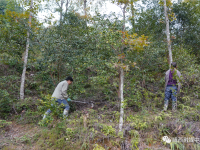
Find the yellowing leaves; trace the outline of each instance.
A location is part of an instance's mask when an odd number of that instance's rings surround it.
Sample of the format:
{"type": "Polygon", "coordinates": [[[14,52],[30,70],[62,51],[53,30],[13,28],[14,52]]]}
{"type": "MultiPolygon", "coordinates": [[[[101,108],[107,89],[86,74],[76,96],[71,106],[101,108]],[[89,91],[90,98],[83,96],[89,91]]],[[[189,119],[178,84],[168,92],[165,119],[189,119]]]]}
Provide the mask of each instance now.
{"type": "Polygon", "coordinates": [[[118,55],[118,59],[124,59],[125,58],[125,54],[123,53],[118,55]]]}
{"type": "Polygon", "coordinates": [[[129,35],[126,31],[125,36],[125,44],[130,46],[131,51],[132,50],[136,50],[139,51],[144,49],[145,46],[148,46],[147,41],[147,36],[142,35],[138,37],[138,35],[136,33],[129,35]]]}
{"type": "Polygon", "coordinates": [[[170,22],[171,21],[176,20],[176,18],[175,13],[172,12],[168,14],[170,22]]]}
{"type": "Polygon", "coordinates": [[[134,62],[130,64],[133,66],[131,67],[135,67],[136,65],[136,63],[134,62]]]}
{"type": "MultiPolygon", "coordinates": [[[[168,8],[169,7],[173,5],[172,4],[171,0],[166,0],[166,4],[168,8]]],[[[160,5],[164,6],[164,2],[165,1],[161,0],[159,2],[160,5]]]]}
{"type": "Polygon", "coordinates": [[[112,3],[117,3],[118,5],[123,4],[130,4],[138,1],[140,0],[112,0],[112,3]]]}
{"type": "Polygon", "coordinates": [[[123,70],[127,71],[125,72],[130,71],[130,66],[128,65],[124,65],[122,66],[121,66],[123,70]]]}
{"type": "Polygon", "coordinates": [[[113,67],[118,68],[119,67],[126,71],[129,71],[130,69],[130,65],[127,65],[123,63],[118,62],[120,63],[114,63],[113,67]]]}

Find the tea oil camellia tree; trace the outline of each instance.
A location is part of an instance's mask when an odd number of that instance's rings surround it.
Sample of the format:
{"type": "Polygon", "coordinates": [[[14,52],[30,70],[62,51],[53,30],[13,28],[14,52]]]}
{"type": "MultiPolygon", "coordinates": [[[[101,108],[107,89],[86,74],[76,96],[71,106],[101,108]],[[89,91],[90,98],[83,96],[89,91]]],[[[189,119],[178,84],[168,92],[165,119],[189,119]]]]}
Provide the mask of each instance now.
{"type": "MultiPolygon", "coordinates": [[[[35,30],[39,30],[38,29],[36,26],[32,27],[32,21],[34,18],[33,16],[37,14],[38,10],[39,7],[38,7],[41,1],[40,0],[36,1],[38,2],[38,4],[35,2],[33,1],[35,0],[23,1],[24,0],[20,1],[24,4],[27,4],[24,6],[29,6],[29,9],[26,10],[24,14],[28,15],[29,17],[28,21],[28,25],[26,29],[27,30],[26,41],[26,49],[24,53],[23,59],[24,61],[23,70],[21,78],[20,93],[20,99],[23,100],[24,100],[24,87],[25,83],[26,71],[27,64],[29,51],[30,48],[29,47],[31,42],[30,41],[30,37],[31,33],[33,33],[35,28],[35,30]],[[33,30],[32,29],[33,27],[33,30]]],[[[37,23],[36,24],[37,26],[37,23]]]]}
{"type": "MultiPolygon", "coordinates": [[[[24,38],[26,35],[26,30],[24,30],[24,24],[22,20],[26,20],[28,17],[28,15],[22,12],[22,8],[19,5],[19,4],[14,1],[10,0],[9,2],[5,3],[1,6],[2,10],[0,10],[4,13],[0,13],[0,25],[1,29],[0,36],[0,44],[1,50],[0,48],[1,56],[6,55],[11,57],[15,57],[17,59],[21,59],[21,57],[23,52],[22,48],[23,49],[26,42],[26,39],[24,38]]],[[[1,5],[4,1],[1,1],[0,4],[1,5]]],[[[9,62],[4,62],[7,63],[9,62]]]]}
{"type": "Polygon", "coordinates": [[[169,15],[173,16],[171,17],[175,19],[174,17],[174,13],[169,14],[168,12],[170,11],[168,11],[169,9],[167,8],[172,6],[172,4],[171,0],[164,0],[159,2],[161,3],[159,4],[164,5],[164,13],[165,17],[166,29],[167,42],[169,55],[169,62],[168,60],[169,64],[169,68],[170,67],[172,62],[173,62],[172,53],[171,47],[170,32],[170,26],[169,26],[170,24],[169,15]]]}
{"type": "Polygon", "coordinates": [[[127,55],[132,55],[130,54],[134,51],[139,51],[144,50],[144,47],[147,46],[147,37],[143,35],[139,37],[136,33],[134,34],[129,35],[128,32],[126,32],[124,33],[123,34],[124,39],[123,37],[124,42],[122,43],[125,50],[123,51],[126,53],[123,53],[118,55],[120,60],[116,66],[120,68],[120,85],[121,83],[120,89],[121,107],[120,113],[119,130],[120,131],[122,131],[123,121],[123,117],[124,109],[123,111],[124,105],[123,94],[124,74],[124,70],[128,71],[129,69],[129,65],[130,65],[134,67],[136,63],[134,62],[128,61],[128,59],[126,59],[126,56],[127,55]]]}
{"type": "Polygon", "coordinates": [[[130,66],[135,66],[135,62],[130,62],[132,61],[127,58],[128,55],[130,55],[136,51],[140,51],[144,49],[145,46],[147,46],[146,42],[147,38],[145,35],[139,36],[135,33],[134,34],[130,34],[126,31],[125,30],[125,24],[122,20],[122,22],[117,19],[113,20],[109,20],[109,22],[107,18],[107,21],[103,20],[99,20],[97,25],[96,23],[96,29],[97,27],[99,33],[98,42],[97,48],[102,52],[100,53],[105,55],[104,57],[112,67],[116,68],[119,76],[119,82],[118,97],[121,101],[120,117],[119,126],[119,132],[122,131],[123,122],[124,108],[124,99],[123,95],[124,79],[124,71],[128,71],[130,66]]]}
{"type": "Polygon", "coordinates": [[[33,4],[33,0],[31,0],[30,5],[30,12],[29,17],[29,21],[28,25],[29,23],[29,28],[27,32],[27,38],[26,49],[24,59],[24,63],[23,70],[21,78],[20,94],[20,99],[23,100],[24,100],[24,92],[25,76],[27,64],[28,56],[30,41],[30,33],[29,29],[31,29],[32,14],[33,4]]]}
{"type": "Polygon", "coordinates": [[[84,75],[85,71],[89,70],[86,65],[90,55],[92,55],[91,50],[94,49],[93,44],[92,37],[89,32],[89,27],[85,29],[85,20],[78,14],[72,12],[68,12],[64,17],[62,23],[62,31],[60,25],[52,26],[43,31],[43,35],[41,35],[41,40],[43,49],[42,54],[42,58],[38,59],[39,62],[42,69],[40,75],[46,78],[41,82],[45,82],[45,85],[52,85],[56,86],[57,83],[62,79],[66,77],[66,74],[72,76],[77,83],[73,85],[74,89],[74,95],[78,95],[79,91],[83,91],[82,89],[80,90],[81,86],[77,87],[81,79],[81,84],[83,85],[82,81],[85,80],[84,75]]]}
{"type": "MultiPolygon", "coordinates": [[[[117,3],[117,4],[122,10],[123,21],[122,30],[122,44],[119,49],[120,62],[119,69],[119,89],[118,96],[121,101],[120,115],[119,126],[119,132],[123,131],[122,130],[123,123],[124,107],[124,99],[123,92],[124,82],[124,63],[123,63],[125,58],[124,53],[125,48],[127,48],[126,45],[129,45],[131,49],[133,48],[132,46],[133,44],[135,49],[138,46],[136,42],[137,40],[141,40],[140,42],[141,42],[143,46],[146,46],[146,42],[145,44],[146,39],[145,36],[142,40],[141,39],[133,39],[137,37],[134,35],[127,35],[129,34],[125,32],[126,13],[128,6],[132,7],[131,8],[132,13],[133,15],[133,3],[138,1],[136,0],[112,0],[112,3],[117,3]],[[126,41],[126,42],[123,41],[127,40],[126,41]]],[[[125,65],[126,66],[125,69],[127,66],[125,65]]]]}
{"type": "Polygon", "coordinates": [[[169,23],[169,19],[167,9],[167,5],[166,0],[162,0],[164,1],[164,11],[165,15],[166,29],[167,40],[169,55],[169,67],[170,65],[171,64],[173,60],[172,58],[171,43],[170,38],[169,23]]]}
{"type": "MultiPolygon", "coordinates": [[[[32,33],[34,33],[38,28],[39,24],[37,20],[34,16],[37,12],[40,1],[36,1],[39,3],[37,5],[33,0],[29,1],[20,1],[10,0],[6,3],[6,7],[4,7],[4,13],[0,15],[0,24],[3,28],[2,32],[0,34],[1,41],[0,43],[2,54],[1,56],[3,57],[5,56],[9,58],[12,58],[13,64],[11,65],[15,65],[20,64],[20,66],[23,60],[23,71],[21,79],[20,94],[20,99],[23,100],[24,98],[24,92],[25,76],[28,58],[28,55],[29,47],[31,43],[32,33]],[[24,51],[24,47],[26,47],[25,52],[24,51]],[[27,11],[25,8],[22,7],[27,7],[27,11]]],[[[8,63],[10,62],[6,62],[6,58],[4,63],[8,63]]]]}
{"type": "Polygon", "coordinates": [[[200,62],[200,53],[199,49],[200,45],[200,41],[198,39],[200,38],[200,34],[196,34],[200,32],[200,19],[199,21],[200,13],[200,3],[197,1],[183,1],[182,3],[178,4],[174,4],[172,8],[173,8],[173,12],[175,13],[176,19],[177,20],[173,21],[173,26],[176,26],[174,25],[179,24],[179,28],[175,27],[173,29],[174,34],[175,32],[176,39],[174,39],[174,45],[179,45],[180,49],[186,48],[189,52],[194,54],[196,55],[199,62],[200,62]]]}

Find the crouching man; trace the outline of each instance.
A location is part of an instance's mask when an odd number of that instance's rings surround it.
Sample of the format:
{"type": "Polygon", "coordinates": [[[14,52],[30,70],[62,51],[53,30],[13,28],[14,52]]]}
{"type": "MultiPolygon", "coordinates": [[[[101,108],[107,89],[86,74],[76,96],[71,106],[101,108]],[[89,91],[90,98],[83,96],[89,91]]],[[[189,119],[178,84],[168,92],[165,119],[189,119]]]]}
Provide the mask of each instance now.
{"type": "MultiPolygon", "coordinates": [[[[56,100],[56,101],[60,106],[60,104],[64,104],[64,106],[63,117],[67,117],[68,115],[68,114],[70,107],[67,101],[71,101],[70,97],[69,99],[68,97],[67,90],[69,85],[72,84],[73,80],[72,77],[67,77],[66,79],[58,84],[53,93],[52,98],[56,100]]],[[[51,113],[51,111],[49,108],[45,114],[44,113],[43,119],[45,119],[47,115],[51,113]]]]}
{"type": "Polygon", "coordinates": [[[172,102],[172,111],[176,111],[177,105],[177,93],[181,92],[180,91],[181,85],[180,81],[181,77],[181,73],[177,70],[177,66],[176,62],[172,62],[171,64],[171,68],[166,72],[165,79],[165,92],[164,107],[164,111],[166,111],[168,107],[168,103],[171,96],[172,102]]]}

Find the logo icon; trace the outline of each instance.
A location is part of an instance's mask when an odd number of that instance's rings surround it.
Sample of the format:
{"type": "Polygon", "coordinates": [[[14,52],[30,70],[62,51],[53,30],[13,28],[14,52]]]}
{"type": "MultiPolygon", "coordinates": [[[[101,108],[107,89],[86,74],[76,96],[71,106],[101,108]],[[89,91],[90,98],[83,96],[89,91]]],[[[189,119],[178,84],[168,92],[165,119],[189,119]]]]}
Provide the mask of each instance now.
{"type": "Polygon", "coordinates": [[[167,136],[163,136],[165,137],[162,137],[162,140],[167,143],[171,143],[171,139],[167,136]]]}

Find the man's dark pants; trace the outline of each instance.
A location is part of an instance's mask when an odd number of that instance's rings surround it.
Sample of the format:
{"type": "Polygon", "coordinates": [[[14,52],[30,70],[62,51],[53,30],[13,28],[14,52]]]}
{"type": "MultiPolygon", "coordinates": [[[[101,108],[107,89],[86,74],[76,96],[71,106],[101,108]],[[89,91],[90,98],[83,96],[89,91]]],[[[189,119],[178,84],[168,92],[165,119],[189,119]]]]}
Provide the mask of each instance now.
{"type": "Polygon", "coordinates": [[[165,90],[165,94],[164,105],[164,110],[167,110],[168,104],[170,97],[172,100],[172,110],[175,110],[177,106],[176,107],[177,95],[177,86],[168,85],[165,90]]]}

